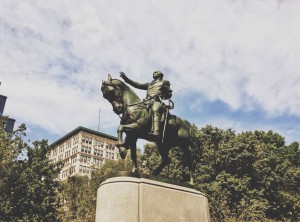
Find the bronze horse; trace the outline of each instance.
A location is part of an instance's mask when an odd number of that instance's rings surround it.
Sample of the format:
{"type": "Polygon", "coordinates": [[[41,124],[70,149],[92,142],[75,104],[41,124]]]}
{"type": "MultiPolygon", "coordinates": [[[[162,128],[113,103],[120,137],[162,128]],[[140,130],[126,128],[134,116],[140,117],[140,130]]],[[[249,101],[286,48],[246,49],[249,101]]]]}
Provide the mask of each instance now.
{"type": "Polygon", "coordinates": [[[194,150],[200,151],[201,147],[195,136],[195,131],[189,122],[173,115],[165,115],[165,119],[169,116],[166,126],[160,128],[165,130],[163,141],[152,141],[148,134],[151,130],[152,116],[144,102],[137,96],[135,92],[122,81],[117,79],[113,79],[109,74],[106,81],[103,80],[101,89],[104,98],[108,100],[112,104],[114,112],[118,115],[122,115],[120,125],[117,130],[118,134],[118,146],[121,158],[125,159],[128,149],[131,149],[132,172],[137,172],[137,166],[136,143],[138,138],[144,139],[156,143],[157,147],[162,159],[160,165],[154,170],[154,175],[158,175],[170,161],[168,154],[170,149],[174,147],[180,147],[186,157],[190,175],[190,183],[193,184],[194,180],[193,172],[194,170],[191,152],[194,150]],[[123,132],[127,133],[124,143],[123,141],[123,132]]]}

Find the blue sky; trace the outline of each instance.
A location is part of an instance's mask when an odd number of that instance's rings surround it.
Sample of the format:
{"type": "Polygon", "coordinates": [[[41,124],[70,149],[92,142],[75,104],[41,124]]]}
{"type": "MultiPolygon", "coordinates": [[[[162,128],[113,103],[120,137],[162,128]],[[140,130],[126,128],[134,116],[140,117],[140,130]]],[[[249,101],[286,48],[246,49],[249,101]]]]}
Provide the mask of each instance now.
{"type": "MultiPolygon", "coordinates": [[[[84,1],[74,0],[70,1],[60,0],[45,1],[23,0],[0,1],[0,38],[1,54],[0,79],[2,83],[0,93],[8,97],[4,113],[16,119],[18,124],[25,123],[28,128],[28,139],[32,140],[46,138],[52,142],[79,126],[83,126],[97,130],[99,110],[101,106],[100,131],[114,135],[120,119],[113,113],[111,105],[103,98],[99,87],[109,72],[115,78],[119,78],[119,72],[123,71],[131,78],[140,82],[151,82],[153,70],[162,70],[171,84],[175,106],[173,114],[181,116],[200,127],[210,124],[223,129],[231,128],[238,132],[253,130],[272,130],[284,136],[287,142],[300,141],[300,33],[299,29],[300,17],[300,2],[292,0],[265,0],[239,1],[231,0],[151,1],[110,1],[96,0],[84,1]]],[[[146,92],[137,91],[142,98],[146,92]]]]}

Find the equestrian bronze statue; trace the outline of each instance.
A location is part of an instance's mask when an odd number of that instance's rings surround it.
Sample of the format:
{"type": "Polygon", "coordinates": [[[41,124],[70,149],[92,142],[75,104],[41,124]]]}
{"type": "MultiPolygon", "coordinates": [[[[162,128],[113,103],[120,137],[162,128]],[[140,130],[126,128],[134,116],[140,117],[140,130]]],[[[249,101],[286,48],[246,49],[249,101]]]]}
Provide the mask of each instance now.
{"type": "Polygon", "coordinates": [[[163,80],[163,73],[160,71],[154,71],[153,74],[153,81],[150,83],[141,84],[133,81],[126,76],[122,71],[120,76],[125,80],[125,82],[131,85],[136,88],[140,89],[147,90],[147,93],[146,98],[144,101],[147,106],[151,109],[152,117],[152,129],[150,133],[149,132],[149,136],[153,138],[153,140],[157,140],[161,138],[159,137],[160,133],[160,122],[163,110],[163,100],[168,99],[170,99],[172,95],[172,90],[170,89],[170,85],[169,81],[165,80],[163,80]]]}
{"type": "Polygon", "coordinates": [[[137,83],[131,80],[122,72],[120,73],[122,78],[129,84],[141,89],[147,90],[147,94],[146,99],[141,100],[131,88],[127,84],[120,80],[114,79],[109,75],[106,81],[103,80],[101,89],[104,98],[108,100],[112,104],[114,112],[121,117],[120,125],[117,130],[118,134],[118,141],[117,145],[121,158],[125,159],[128,149],[131,149],[132,172],[137,172],[138,168],[137,166],[136,145],[137,139],[141,138],[156,143],[157,147],[162,159],[160,165],[154,170],[154,175],[158,175],[170,161],[168,154],[170,149],[174,147],[180,147],[185,155],[190,174],[190,183],[194,184],[192,152],[196,150],[199,152],[201,148],[199,142],[196,138],[195,131],[191,124],[187,121],[169,113],[169,110],[173,108],[173,103],[171,100],[167,106],[162,100],[171,99],[172,93],[169,82],[162,79],[163,75],[159,70],[153,73],[154,80],[150,83],[142,84],[137,83]],[[127,134],[123,142],[123,133],[127,134]]]}

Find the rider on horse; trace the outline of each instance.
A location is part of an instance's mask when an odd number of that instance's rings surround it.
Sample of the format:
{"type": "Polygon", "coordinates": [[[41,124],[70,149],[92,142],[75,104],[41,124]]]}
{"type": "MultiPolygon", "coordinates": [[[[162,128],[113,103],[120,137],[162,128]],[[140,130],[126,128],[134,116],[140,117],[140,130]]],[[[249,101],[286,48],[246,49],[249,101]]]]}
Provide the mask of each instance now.
{"type": "Polygon", "coordinates": [[[153,81],[149,83],[141,84],[131,80],[122,72],[120,72],[120,76],[125,80],[125,82],[136,88],[144,90],[147,90],[147,95],[145,101],[144,99],[145,102],[151,110],[152,112],[152,130],[149,135],[153,138],[153,139],[158,140],[160,135],[160,122],[163,110],[163,100],[172,98],[172,91],[170,88],[170,82],[166,80],[163,80],[163,73],[160,71],[154,71],[153,74],[153,81]]]}

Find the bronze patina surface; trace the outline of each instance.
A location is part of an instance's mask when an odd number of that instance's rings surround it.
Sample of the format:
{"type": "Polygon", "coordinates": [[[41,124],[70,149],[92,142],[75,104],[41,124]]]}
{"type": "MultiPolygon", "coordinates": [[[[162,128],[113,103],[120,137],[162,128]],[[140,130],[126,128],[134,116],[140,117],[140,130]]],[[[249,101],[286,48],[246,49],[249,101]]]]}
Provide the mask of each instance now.
{"type": "Polygon", "coordinates": [[[139,138],[147,140],[151,142],[155,142],[162,159],[160,164],[154,172],[156,177],[170,161],[168,154],[170,149],[174,147],[180,147],[185,155],[186,161],[190,174],[190,183],[194,184],[194,178],[193,173],[194,169],[192,155],[192,151],[201,152],[201,145],[197,139],[195,130],[189,122],[177,116],[169,114],[169,110],[173,105],[172,101],[169,106],[163,103],[163,99],[170,99],[172,95],[172,91],[170,88],[170,84],[167,80],[162,80],[162,73],[157,71],[153,73],[154,80],[150,83],[143,84],[137,83],[129,79],[125,74],[121,72],[121,76],[127,82],[137,88],[147,90],[147,94],[146,99],[141,100],[132,89],[121,80],[113,79],[109,74],[107,80],[102,82],[101,90],[105,99],[107,99],[112,105],[114,112],[121,117],[120,125],[117,130],[118,134],[118,142],[117,146],[120,152],[120,156],[124,159],[129,148],[131,150],[132,168],[133,173],[138,172],[136,149],[136,143],[139,138]],[[123,133],[127,134],[123,142],[123,133]]]}

